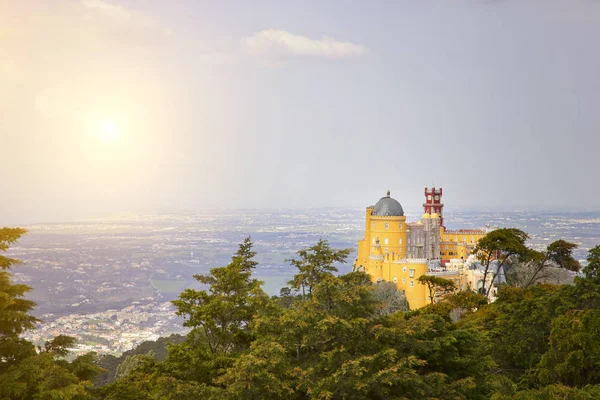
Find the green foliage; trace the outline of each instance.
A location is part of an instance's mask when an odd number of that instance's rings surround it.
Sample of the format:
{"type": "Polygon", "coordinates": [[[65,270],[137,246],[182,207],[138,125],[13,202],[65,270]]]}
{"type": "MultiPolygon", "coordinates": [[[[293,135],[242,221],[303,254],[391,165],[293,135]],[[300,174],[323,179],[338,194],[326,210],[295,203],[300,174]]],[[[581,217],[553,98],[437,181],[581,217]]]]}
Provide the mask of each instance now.
{"type": "Polygon", "coordinates": [[[589,250],[587,260],[587,264],[582,271],[585,277],[575,277],[575,287],[573,295],[578,301],[578,309],[600,309],[600,245],[589,250]]]}
{"type": "MultiPolygon", "coordinates": [[[[33,329],[37,319],[28,314],[36,303],[22,298],[31,288],[25,285],[11,285],[9,268],[19,261],[0,255],[0,328],[0,399],[23,400],[30,399],[43,400],[47,399],[76,400],[94,399],[89,389],[92,381],[101,369],[93,365],[95,355],[92,353],[79,357],[71,363],[59,359],[67,354],[68,350],[75,342],[73,338],[61,335],[47,342],[38,354],[34,345],[18,336],[28,329],[33,329]]],[[[11,244],[18,240],[26,231],[18,228],[1,228],[0,233],[0,251],[6,252],[11,244]]]]}
{"type": "Polygon", "coordinates": [[[280,289],[280,296],[272,296],[272,300],[276,301],[281,307],[286,308],[290,308],[294,301],[300,299],[301,295],[295,295],[290,287],[284,287],[280,289]]]}
{"type": "Polygon", "coordinates": [[[583,386],[589,384],[600,384],[600,347],[598,338],[600,337],[600,310],[574,310],[558,317],[552,321],[552,329],[549,340],[549,349],[543,356],[538,368],[537,374],[542,384],[547,384],[559,383],[571,386],[583,386]]]}
{"type": "Polygon", "coordinates": [[[500,268],[505,266],[515,260],[524,260],[530,253],[525,243],[529,236],[524,232],[515,228],[501,228],[493,231],[484,236],[477,244],[473,252],[484,267],[484,274],[483,279],[484,285],[482,289],[483,294],[489,294],[495,278],[500,268]],[[491,270],[493,260],[499,263],[495,272],[491,270]],[[492,278],[489,284],[487,278],[490,273],[492,278]]]}
{"type": "Polygon", "coordinates": [[[45,343],[44,347],[44,351],[50,354],[63,357],[68,354],[68,348],[74,346],[76,342],[75,338],[63,335],[60,335],[45,343]]]}
{"type": "Polygon", "coordinates": [[[518,260],[514,260],[506,274],[508,283],[514,286],[526,288],[536,284],[549,281],[561,271],[565,270],[575,272],[579,271],[580,265],[578,261],[573,258],[572,251],[578,247],[575,243],[567,242],[563,240],[557,240],[549,245],[545,251],[536,251],[529,248],[518,260]]]}
{"type": "Polygon", "coordinates": [[[488,300],[486,296],[480,294],[472,291],[460,291],[455,293],[454,293],[446,298],[446,301],[456,308],[460,309],[464,313],[472,313],[478,310],[482,307],[488,304],[488,300]]]}
{"type": "Polygon", "coordinates": [[[299,258],[287,260],[299,271],[289,283],[295,289],[302,290],[303,298],[306,294],[306,290],[311,295],[315,285],[319,283],[322,278],[338,270],[333,263],[345,263],[348,256],[353,249],[348,249],[336,250],[332,249],[326,240],[320,239],[317,244],[308,248],[298,251],[299,258]]]}
{"type": "MultiPolygon", "coordinates": [[[[336,277],[334,263],[346,261],[347,250],[331,249],[325,240],[298,253],[300,257],[292,262],[299,270],[292,284],[306,295],[295,295],[287,288],[271,300],[262,290],[260,282],[252,278],[254,252],[249,238],[242,243],[227,266],[211,269],[210,274],[194,276],[209,289],[184,291],[174,305],[192,329],[183,342],[155,347],[162,355],[154,357],[152,344],[136,353],[125,354],[116,367],[114,358],[106,358],[118,379],[107,385],[91,390],[91,383],[100,370],[94,364],[94,353],[83,356],[70,363],[60,359],[73,342],[71,338],[57,336],[36,354],[32,345],[9,335],[16,350],[0,371],[0,399],[102,399],[117,400],[268,399],[497,399],[597,399],[600,395],[600,272],[600,246],[590,251],[584,277],[576,278],[574,286],[532,285],[521,287],[501,286],[495,303],[488,304],[487,295],[470,292],[456,292],[453,281],[433,276],[420,277],[420,282],[430,287],[432,304],[412,312],[403,312],[407,303],[391,283],[373,285],[367,273],[356,271],[336,277]]],[[[571,253],[575,245],[562,241],[553,242],[544,253],[522,248],[527,235],[507,229],[479,249],[509,267],[522,262],[531,266],[552,265],[563,269],[578,270],[571,253]]],[[[24,320],[10,332],[28,328],[24,320]]]]}
{"type": "Polygon", "coordinates": [[[114,381],[117,369],[129,356],[154,354],[154,358],[159,361],[164,361],[167,356],[167,349],[169,345],[181,343],[186,339],[183,335],[173,334],[167,337],[162,337],[154,341],[147,341],[143,342],[134,349],[124,352],[119,358],[112,355],[103,355],[96,360],[95,364],[104,370],[95,380],[95,386],[102,386],[114,381]]]}
{"type": "Polygon", "coordinates": [[[416,280],[421,284],[425,285],[427,287],[431,305],[437,300],[446,295],[456,290],[456,286],[454,282],[448,279],[436,276],[428,275],[422,275],[416,280]]]}
{"type": "Polygon", "coordinates": [[[89,399],[93,398],[88,390],[91,386],[91,382],[79,379],[69,368],[68,363],[57,362],[51,354],[46,353],[32,356],[9,368],[5,373],[0,376],[0,397],[14,400],[37,399],[89,399]]]}
{"type": "Polygon", "coordinates": [[[588,264],[583,270],[584,276],[585,274],[585,279],[596,284],[600,284],[600,245],[595,247],[590,250],[587,258],[588,264]]]}
{"type": "Polygon", "coordinates": [[[600,398],[600,385],[591,385],[580,388],[574,388],[558,384],[553,384],[543,388],[521,391],[512,396],[494,396],[492,400],[553,400],[557,399],[566,400],[595,400],[600,398]]]}
{"type": "Polygon", "coordinates": [[[526,379],[530,370],[536,367],[541,357],[547,350],[552,321],[558,314],[561,307],[567,306],[568,300],[564,297],[558,287],[549,285],[540,285],[525,289],[505,287],[500,290],[497,301],[484,307],[478,312],[466,317],[461,323],[468,326],[476,326],[484,331],[489,340],[489,352],[495,360],[499,372],[507,376],[516,382],[526,379]]]}
{"type": "Polygon", "coordinates": [[[564,241],[565,240],[559,240],[550,244],[547,249],[546,254],[549,260],[550,260],[560,267],[567,270],[577,272],[579,271],[581,267],[578,261],[573,258],[572,251],[578,247],[576,244],[564,241]]]}
{"type": "MultiPolygon", "coordinates": [[[[39,321],[34,317],[28,314],[36,304],[24,298],[25,294],[31,290],[30,286],[19,284],[14,284],[10,282],[11,275],[9,270],[11,266],[20,262],[0,254],[0,369],[0,373],[10,366],[15,364],[34,353],[34,345],[24,340],[20,339],[19,335],[25,331],[34,328],[34,324],[39,321]]],[[[6,252],[11,244],[17,241],[26,231],[19,228],[0,228],[0,252],[6,252]]]]}
{"type": "Polygon", "coordinates": [[[145,363],[151,360],[155,360],[155,354],[152,350],[148,353],[143,355],[142,354],[128,355],[125,359],[117,368],[115,375],[116,379],[122,378],[130,374],[145,363]]]}
{"type": "Polygon", "coordinates": [[[252,243],[250,238],[246,238],[232,258],[231,263],[225,267],[213,268],[208,275],[193,275],[201,283],[210,286],[210,291],[202,290],[187,289],[180,295],[180,299],[172,302],[178,309],[177,314],[186,317],[184,325],[193,328],[191,335],[196,343],[198,336],[212,355],[223,355],[249,348],[252,338],[249,326],[257,310],[270,300],[261,288],[261,282],[251,277],[252,271],[256,264],[252,259],[255,254],[252,250],[252,243]]]}
{"type": "Polygon", "coordinates": [[[378,304],[377,313],[378,316],[385,316],[400,311],[409,311],[409,306],[405,296],[398,291],[394,283],[382,281],[377,283],[373,292],[373,295],[378,304]]]}

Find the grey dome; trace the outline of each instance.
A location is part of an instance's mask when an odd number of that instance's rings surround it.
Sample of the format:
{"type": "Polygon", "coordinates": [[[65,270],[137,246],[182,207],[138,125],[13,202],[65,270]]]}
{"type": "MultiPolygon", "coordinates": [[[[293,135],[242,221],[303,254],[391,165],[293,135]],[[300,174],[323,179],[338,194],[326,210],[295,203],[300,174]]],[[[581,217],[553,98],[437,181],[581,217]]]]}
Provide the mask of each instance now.
{"type": "Polygon", "coordinates": [[[400,203],[396,200],[390,197],[389,190],[386,197],[382,197],[376,204],[372,212],[372,216],[404,216],[403,208],[400,203]]]}

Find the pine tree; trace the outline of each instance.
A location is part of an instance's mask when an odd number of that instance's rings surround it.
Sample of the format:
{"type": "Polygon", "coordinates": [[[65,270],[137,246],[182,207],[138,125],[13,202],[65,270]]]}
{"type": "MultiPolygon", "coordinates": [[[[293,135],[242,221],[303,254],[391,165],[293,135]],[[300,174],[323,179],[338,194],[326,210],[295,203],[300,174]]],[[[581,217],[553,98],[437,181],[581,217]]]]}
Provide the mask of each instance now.
{"type": "MultiPolygon", "coordinates": [[[[21,284],[14,284],[10,282],[11,277],[10,268],[20,262],[0,254],[0,368],[1,372],[29,356],[35,354],[35,347],[29,342],[18,337],[27,330],[33,329],[38,319],[29,314],[35,305],[33,301],[25,299],[23,295],[32,290],[29,286],[21,284]]],[[[6,252],[11,244],[15,243],[27,231],[19,228],[0,228],[0,252],[6,252]]]]}

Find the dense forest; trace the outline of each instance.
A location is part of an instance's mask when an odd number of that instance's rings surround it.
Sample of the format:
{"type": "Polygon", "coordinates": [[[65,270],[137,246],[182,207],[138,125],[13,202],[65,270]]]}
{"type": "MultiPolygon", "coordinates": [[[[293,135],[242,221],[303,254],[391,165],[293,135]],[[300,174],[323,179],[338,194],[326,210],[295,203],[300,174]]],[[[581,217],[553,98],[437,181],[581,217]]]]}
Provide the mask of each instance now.
{"type": "MultiPolygon", "coordinates": [[[[165,339],[117,359],[98,359],[91,353],[67,363],[65,356],[75,340],[60,335],[40,348],[20,338],[22,331],[33,329],[37,320],[29,314],[34,304],[23,297],[30,287],[11,283],[10,266],[19,261],[0,256],[0,399],[182,399],[598,399],[600,393],[600,245],[589,251],[586,265],[571,285],[550,285],[552,274],[559,270],[579,271],[579,264],[572,255],[575,245],[559,239],[541,253],[526,247],[527,234],[515,229],[500,229],[489,233],[476,249],[482,265],[490,267],[492,259],[506,270],[507,283],[498,288],[498,300],[489,304],[485,292],[454,292],[447,282],[430,280],[419,284],[430,284],[436,293],[433,304],[413,311],[392,284],[373,284],[364,272],[358,271],[336,276],[336,264],[347,260],[349,249],[332,249],[325,240],[299,252],[290,262],[298,272],[279,296],[269,297],[252,274],[256,264],[250,238],[243,241],[227,266],[213,268],[208,275],[195,275],[209,290],[185,290],[174,303],[190,332],[185,338],[165,339]]],[[[26,231],[6,228],[0,230],[0,251],[4,252],[26,231]]]]}

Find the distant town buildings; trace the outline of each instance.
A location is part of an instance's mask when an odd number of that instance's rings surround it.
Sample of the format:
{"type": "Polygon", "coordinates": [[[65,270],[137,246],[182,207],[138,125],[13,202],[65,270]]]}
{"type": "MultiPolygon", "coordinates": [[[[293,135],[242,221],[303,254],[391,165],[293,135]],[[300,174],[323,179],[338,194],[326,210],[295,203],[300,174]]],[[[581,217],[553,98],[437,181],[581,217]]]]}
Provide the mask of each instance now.
{"type": "MultiPolygon", "coordinates": [[[[100,354],[118,354],[132,349],[147,340],[156,340],[162,336],[167,336],[173,333],[186,333],[187,329],[182,326],[183,319],[176,315],[174,306],[170,302],[142,304],[135,303],[119,310],[110,310],[88,314],[73,314],[60,317],[51,322],[43,324],[36,329],[22,334],[24,338],[39,345],[59,335],[67,335],[77,339],[76,347],[69,349],[72,353],[76,354],[94,351],[100,354]]],[[[53,317],[49,315],[41,318],[53,317]]]]}

